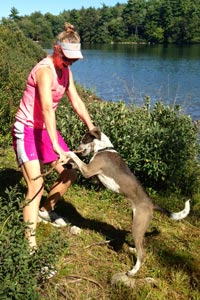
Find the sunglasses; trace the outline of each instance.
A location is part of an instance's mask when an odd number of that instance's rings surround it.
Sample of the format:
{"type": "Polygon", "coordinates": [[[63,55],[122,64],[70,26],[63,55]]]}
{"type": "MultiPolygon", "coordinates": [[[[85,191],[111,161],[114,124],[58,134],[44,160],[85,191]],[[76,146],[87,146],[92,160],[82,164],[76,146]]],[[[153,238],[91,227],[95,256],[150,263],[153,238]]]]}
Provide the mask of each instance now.
{"type": "Polygon", "coordinates": [[[68,58],[61,53],[60,52],[60,56],[63,62],[69,64],[71,64],[77,61],[79,59],[72,59],[68,58]]]}

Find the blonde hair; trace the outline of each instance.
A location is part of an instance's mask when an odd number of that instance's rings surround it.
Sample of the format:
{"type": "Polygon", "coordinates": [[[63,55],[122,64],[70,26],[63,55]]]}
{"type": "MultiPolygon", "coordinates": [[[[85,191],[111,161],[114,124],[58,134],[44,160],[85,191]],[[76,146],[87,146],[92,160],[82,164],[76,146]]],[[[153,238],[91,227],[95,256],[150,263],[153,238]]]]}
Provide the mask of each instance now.
{"type": "Polygon", "coordinates": [[[76,43],[80,43],[80,37],[77,31],[75,26],[68,22],[65,22],[64,27],[65,30],[57,35],[57,41],[62,42],[76,43]]]}

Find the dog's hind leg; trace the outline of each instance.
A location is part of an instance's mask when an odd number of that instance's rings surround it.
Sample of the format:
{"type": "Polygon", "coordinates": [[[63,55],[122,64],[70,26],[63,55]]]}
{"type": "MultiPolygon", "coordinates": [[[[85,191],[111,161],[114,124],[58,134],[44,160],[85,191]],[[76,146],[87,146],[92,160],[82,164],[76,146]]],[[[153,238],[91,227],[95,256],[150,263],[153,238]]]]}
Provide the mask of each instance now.
{"type": "Polygon", "coordinates": [[[142,205],[144,206],[135,209],[134,207],[133,212],[132,234],[135,244],[136,249],[137,259],[136,263],[131,270],[127,272],[127,276],[132,276],[136,274],[140,268],[144,258],[144,251],[143,247],[144,237],[146,231],[152,218],[153,214],[152,209],[148,206],[150,205],[142,205]]]}

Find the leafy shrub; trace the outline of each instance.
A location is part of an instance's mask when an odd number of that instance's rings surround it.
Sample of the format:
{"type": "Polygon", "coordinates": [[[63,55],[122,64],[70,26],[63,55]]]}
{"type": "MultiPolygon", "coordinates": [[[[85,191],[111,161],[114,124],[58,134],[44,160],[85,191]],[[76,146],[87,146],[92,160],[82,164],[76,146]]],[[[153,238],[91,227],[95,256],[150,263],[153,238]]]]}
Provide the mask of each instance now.
{"type": "MultiPolygon", "coordinates": [[[[180,106],[169,107],[158,101],[150,111],[150,99],[147,98],[143,107],[138,107],[134,105],[128,107],[122,102],[86,101],[88,109],[96,125],[98,125],[105,134],[109,136],[116,149],[126,161],[131,169],[139,178],[146,187],[158,190],[164,190],[169,189],[188,194],[192,193],[198,187],[199,169],[198,156],[199,152],[198,137],[198,126],[194,125],[190,117],[182,113],[180,106]]],[[[58,126],[72,150],[76,148],[86,128],[74,113],[69,105],[63,103],[58,111],[58,126]]]]}
{"type": "Polygon", "coordinates": [[[14,23],[9,26],[0,25],[0,105],[0,140],[1,146],[10,142],[10,135],[7,133],[11,131],[11,125],[13,122],[14,115],[21,99],[23,91],[25,87],[27,76],[30,70],[34,65],[40,58],[44,57],[44,51],[37,44],[30,40],[25,37],[22,32],[18,29],[14,23]]]}
{"type": "Polygon", "coordinates": [[[0,198],[1,213],[0,216],[0,299],[7,300],[19,300],[30,299],[32,300],[41,299],[38,291],[46,279],[41,271],[44,266],[48,266],[50,272],[52,264],[54,266],[60,254],[62,254],[67,245],[64,237],[63,239],[62,233],[56,230],[45,236],[45,242],[40,245],[39,250],[34,254],[30,255],[28,247],[27,240],[24,236],[25,225],[22,221],[22,212],[21,205],[22,203],[21,194],[16,187],[5,190],[5,198],[0,198]]]}

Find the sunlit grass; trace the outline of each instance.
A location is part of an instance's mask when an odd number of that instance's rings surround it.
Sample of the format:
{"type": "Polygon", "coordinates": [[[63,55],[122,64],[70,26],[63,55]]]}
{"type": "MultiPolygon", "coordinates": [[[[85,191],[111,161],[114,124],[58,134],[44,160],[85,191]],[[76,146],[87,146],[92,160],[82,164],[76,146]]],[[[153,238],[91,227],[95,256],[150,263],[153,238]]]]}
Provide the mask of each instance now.
{"type": "MultiPolygon", "coordinates": [[[[200,245],[199,238],[199,195],[196,195],[196,200],[192,206],[191,214],[184,220],[176,222],[158,213],[155,214],[148,230],[149,235],[145,238],[145,245],[146,255],[144,263],[135,278],[135,285],[133,289],[122,284],[112,285],[111,281],[114,274],[128,271],[135,262],[135,255],[129,252],[129,246],[134,246],[131,234],[131,223],[132,213],[128,201],[121,196],[108,191],[93,184],[88,187],[75,184],[58,204],[57,210],[69,219],[70,225],[65,228],[55,228],[48,224],[39,223],[37,233],[39,246],[43,246],[52,232],[62,231],[62,238],[66,239],[66,247],[57,260],[58,274],[38,288],[42,300],[62,300],[66,299],[75,300],[103,299],[108,300],[130,300],[134,299],[141,300],[147,299],[154,300],[164,300],[168,299],[179,300],[199,300],[200,265],[199,254],[200,245]],[[73,225],[80,227],[82,232],[78,235],[73,235],[70,230],[73,225]]],[[[157,202],[163,206],[174,211],[182,209],[185,200],[179,196],[173,195],[162,197],[158,195],[153,195],[157,202]]],[[[15,174],[17,168],[11,148],[7,153],[7,159],[1,157],[1,164],[15,174]]],[[[7,177],[11,184],[16,178],[7,177]]],[[[20,178],[20,186],[24,188],[24,182],[20,178]]],[[[53,173],[48,180],[53,180],[53,173]]],[[[53,240],[52,247],[57,247],[53,240]]]]}

